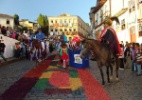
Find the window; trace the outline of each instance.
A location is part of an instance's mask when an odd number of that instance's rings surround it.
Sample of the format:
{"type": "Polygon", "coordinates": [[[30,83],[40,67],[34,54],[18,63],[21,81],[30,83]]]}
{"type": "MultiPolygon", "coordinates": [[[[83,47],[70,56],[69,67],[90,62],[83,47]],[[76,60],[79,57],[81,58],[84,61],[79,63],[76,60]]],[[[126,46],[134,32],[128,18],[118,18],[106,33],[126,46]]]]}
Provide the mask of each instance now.
{"type": "Polygon", "coordinates": [[[77,20],[75,19],[72,21],[75,23],[77,23],[77,20]]]}
{"type": "Polygon", "coordinates": [[[52,32],[53,32],[53,29],[49,30],[52,32]]]}
{"type": "Polygon", "coordinates": [[[124,18],[121,22],[121,29],[124,30],[125,28],[125,20],[124,18]]]}
{"type": "Polygon", "coordinates": [[[101,10],[100,15],[101,23],[103,20],[103,10],[101,10]]]}
{"type": "Polygon", "coordinates": [[[69,19],[69,23],[71,23],[71,19],[69,19]]]}
{"type": "Polygon", "coordinates": [[[62,32],[62,29],[59,30],[62,32]]]}
{"type": "Polygon", "coordinates": [[[56,33],[58,30],[59,29],[55,29],[56,33]]]}
{"type": "Polygon", "coordinates": [[[120,26],[120,24],[118,23],[116,23],[116,30],[119,30],[120,26]]]}
{"type": "Polygon", "coordinates": [[[67,23],[67,20],[65,18],[64,23],[67,23]]]}
{"type": "Polygon", "coordinates": [[[96,18],[97,20],[95,22],[96,25],[98,25],[98,18],[99,20],[98,14],[96,14],[96,18]]]}
{"type": "Polygon", "coordinates": [[[69,37],[69,41],[73,40],[72,39],[72,37],[69,37]]]}
{"type": "Polygon", "coordinates": [[[7,18],[6,24],[10,24],[10,22],[7,18]]]}
{"type": "Polygon", "coordinates": [[[62,27],[63,26],[62,21],[61,19],[60,21],[60,27],[62,27]]]}
{"type": "Polygon", "coordinates": [[[54,26],[53,21],[52,19],[51,22],[50,27],[53,27],[54,26]]]}

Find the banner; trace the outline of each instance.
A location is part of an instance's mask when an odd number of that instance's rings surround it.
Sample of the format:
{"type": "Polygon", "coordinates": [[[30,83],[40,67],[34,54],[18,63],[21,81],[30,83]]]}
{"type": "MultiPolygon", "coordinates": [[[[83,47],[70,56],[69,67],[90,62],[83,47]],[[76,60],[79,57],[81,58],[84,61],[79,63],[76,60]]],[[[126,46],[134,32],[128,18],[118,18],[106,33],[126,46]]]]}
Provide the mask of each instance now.
{"type": "Polygon", "coordinates": [[[75,59],[74,63],[82,64],[82,59],[80,58],[80,54],[74,54],[74,59],[75,59]]]}

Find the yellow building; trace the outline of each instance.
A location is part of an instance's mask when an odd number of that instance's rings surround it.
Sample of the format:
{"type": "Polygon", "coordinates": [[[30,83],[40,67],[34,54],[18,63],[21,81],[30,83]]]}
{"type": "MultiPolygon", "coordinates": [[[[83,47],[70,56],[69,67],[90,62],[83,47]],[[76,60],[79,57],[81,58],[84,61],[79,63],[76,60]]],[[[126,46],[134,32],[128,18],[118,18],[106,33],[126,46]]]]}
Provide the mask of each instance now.
{"type": "Polygon", "coordinates": [[[88,25],[78,16],[74,16],[67,14],[62,14],[58,16],[48,16],[49,26],[49,31],[50,35],[56,34],[57,35],[62,35],[64,32],[65,34],[66,35],[68,40],[70,40],[74,37],[73,36],[79,33],[81,33],[85,35],[86,34],[90,33],[90,29],[91,30],[89,26],[90,25],[88,25]]]}
{"type": "Polygon", "coordinates": [[[34,32],[37,31],[38,25],[37,23],[33,22],[30,21],[26,19],[21,19],[23,20],[19,21],[19,24],[24,27],[28,27],[26,28],[33,30],[34,32]]]}

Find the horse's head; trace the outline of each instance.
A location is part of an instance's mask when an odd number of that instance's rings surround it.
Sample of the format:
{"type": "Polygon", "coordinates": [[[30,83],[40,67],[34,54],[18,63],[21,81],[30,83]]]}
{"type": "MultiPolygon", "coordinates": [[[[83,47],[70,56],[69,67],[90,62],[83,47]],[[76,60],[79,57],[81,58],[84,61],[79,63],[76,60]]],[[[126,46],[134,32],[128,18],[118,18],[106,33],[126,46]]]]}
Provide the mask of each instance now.
{"type": "Polygon", "coordinates": [[[91,38],[91,39],[85,36],[81,35],[80,34],[81,39],[82,49],[80,55],[81,58],[87,57],[85,56],[88,54],[94,55],[94,49],[97,48],[97,45],[96,45],[98,41],[95,40],[91,38]]]}
{"type": "Polygon", "coordinates": [[[87,40],[88,39],[84,36],[85,35],[79,34],[81,42],[82,48],[80,53],[80,57],[83,58],[85,58],[89,51],[89,46],[87,40]]]}

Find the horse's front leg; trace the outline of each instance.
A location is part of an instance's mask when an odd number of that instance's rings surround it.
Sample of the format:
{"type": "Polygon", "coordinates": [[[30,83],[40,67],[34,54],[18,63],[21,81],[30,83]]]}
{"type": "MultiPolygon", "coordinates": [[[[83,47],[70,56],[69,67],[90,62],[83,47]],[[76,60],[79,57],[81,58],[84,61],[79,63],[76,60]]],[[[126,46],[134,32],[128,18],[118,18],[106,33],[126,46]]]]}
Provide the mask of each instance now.
{"type": "Polygon", "coordinates": [[[108,83],[110,83],[109,71],[109,66],[106,66],[106,71],[108,83]]]}
{"type": "Polygon", "coordinates": [[[110,63],[110,73],[111,77],[110,75],[110,80],[114,79],[113,78],[113,67],[110,63]]]}
{"type": "Polygon", "coordinates": [[[118,79],[119,75],[118,74],[119,66],[120,62],[119,64],[119,59],[117,57],[116,62],[116,80],[119,81],[119,77],[118,79]]]}
{"type": "Polygon", "coordinates": [[[99,66],[100,73],[102,78],[102,85],[105,85],[104,76],[102,68],[102,66],[99,66]]]}
{"type": "Polygon", "coordinates": [[[36,49],[35,52],[36,64],[37,66],[39,64],[39,60],[38,53],[38,49],[36,49]]]}

